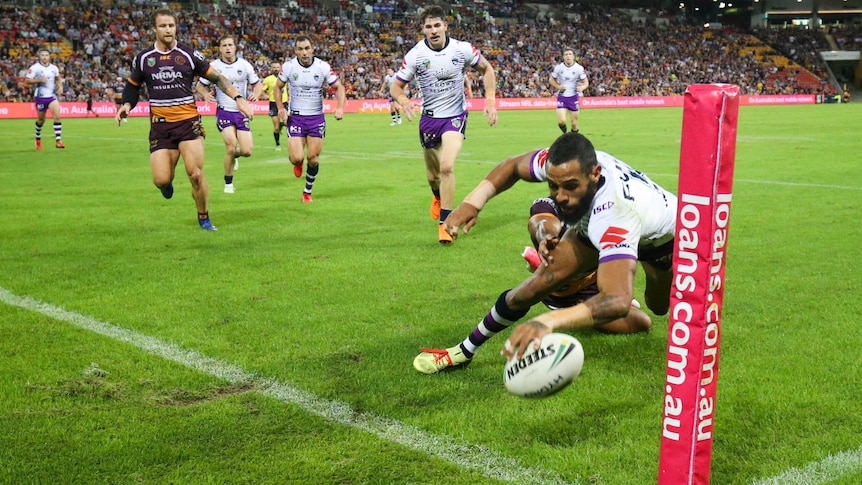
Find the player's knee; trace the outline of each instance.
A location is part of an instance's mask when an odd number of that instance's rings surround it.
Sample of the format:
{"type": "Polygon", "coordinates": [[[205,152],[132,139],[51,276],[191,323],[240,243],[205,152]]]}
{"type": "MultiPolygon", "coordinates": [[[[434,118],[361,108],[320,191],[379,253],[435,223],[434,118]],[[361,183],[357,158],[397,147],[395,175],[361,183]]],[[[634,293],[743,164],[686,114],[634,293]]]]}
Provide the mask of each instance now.
{"type": "Polygon", "coordinates": [[[244,157],[248,157],[252,155],[253,149],[252,147],[241,147],[238,151],[239,156],[244,157]]]}
{"type": "Polygon", "coordinates": [[[639,311],[631,310],[627,319],[631,333],[635,333],[648,332],[651,328],[652,324],[652,320],[646,313],[639,311]]]}
{"type": "Polygon", "coordinates": [[[201,169],[195,168],[189,175],[189,179],[191,184],[196,188],[200,186],[203,180],[203,173],[201,169]]]}
{"type": "Polygon", "coordinates": [[[669,310],[669,296],[657,296],[646,292],[644,296],[647,307],[655,314],[659,316],[662,316],[667,314],[669,310]]]}

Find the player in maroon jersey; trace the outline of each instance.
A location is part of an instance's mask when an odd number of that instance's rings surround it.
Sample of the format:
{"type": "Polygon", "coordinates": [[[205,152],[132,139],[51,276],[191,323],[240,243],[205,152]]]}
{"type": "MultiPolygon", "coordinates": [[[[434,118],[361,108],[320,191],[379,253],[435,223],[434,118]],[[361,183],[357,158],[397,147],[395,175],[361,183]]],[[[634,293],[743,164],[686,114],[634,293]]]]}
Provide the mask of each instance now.
{"type": "Polygon", "coordinates": [[[239,111],[251,120],[253,116],[253,109],[227,78],[211,67],[202,54],[176,41],[177,17],[171,10],[161,9],[154,12],[154,31],[156,39],[154,45],[138,53],[133,60],[131,73],[123,90],[122,104],[119,108],[115,117],[118,125],[137,104],[141,85],[146,85],[150,101],[150,162],[154,184],[160,189],[164,198],[172,198],[174,189],[172,183],[179,157],[182,156],[187,175],[190,181],[198,215],[198,221],[202,229],[212,231],[218,230],[210,221],[208,207],[208,186],[203,172],[205,132],[194,99],[194,81],[196,76],[204,78],[216,85],[237,102],[239,111]]]}

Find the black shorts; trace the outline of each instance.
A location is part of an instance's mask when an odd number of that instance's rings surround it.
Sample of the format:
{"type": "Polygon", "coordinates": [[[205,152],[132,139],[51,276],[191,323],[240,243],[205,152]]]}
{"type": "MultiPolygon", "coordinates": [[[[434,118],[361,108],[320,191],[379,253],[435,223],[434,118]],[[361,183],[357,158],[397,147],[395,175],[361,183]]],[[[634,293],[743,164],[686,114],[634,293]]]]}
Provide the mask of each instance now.
{"type": "Polygon", "coordinates": [[[659,270],[665,271],[669,271],[672,267],[674,244],[675,239],[672,239],[658,246],[643,247],[639,248],[638,260],[654,267],[659,270]]]}
{"type": "Polygon", "coordinates": [[[274,117],[278,116],[278,110],[276,102],[270,100],[269,105],[269,115],[270,117],[274,117]]]}
{"type": "Polygon", "coordinates": [[[150,145],[150,154],[161,149],[178,149],[180,142],[205,138],[205,134],[200,115],[196,117],[176,122],[167,122],[161,121],[157,118],[151,116],[150,145]]]}

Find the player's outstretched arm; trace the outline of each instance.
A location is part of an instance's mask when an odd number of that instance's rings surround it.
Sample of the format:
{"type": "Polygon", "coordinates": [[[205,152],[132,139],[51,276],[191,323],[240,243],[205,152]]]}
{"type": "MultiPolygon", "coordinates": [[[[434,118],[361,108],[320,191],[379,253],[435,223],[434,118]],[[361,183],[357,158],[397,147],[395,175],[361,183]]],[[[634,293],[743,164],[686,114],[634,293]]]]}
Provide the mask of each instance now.
{"type": "Polygon", "coordinates": [[[531,157],[536,152],[532,151],[511,157],[499,163],[479,184],[449,216],[445,222],[446,230],[455,239],[461,228],[466,235],[477,222],[478,214],[489,200],[498,194],[511,188],[518,180],[533,181],[530,171],[531,157]]]}
{"type": "Polygon", "coordinates": [[[131,111],[136,105],[139,99],[140,91],[140,87],[127,80],[123,90],[121,102],[122,104],[115,115],[115,119],[118,126],[121,126],[121,121],[128,116],[131,111]]]}
{"type": "Polygon", "coordinates": [[[496,126],[498,119],[496,105],[496,76],[493,68],[483,56],[476,68],[482,73],[483,85],[485,92],[485,102],[484,113],[490,126],[496,126]]]}
{"type": "Polygon", "coordinates": [[[409,121],[413,120],[418,110],[418,106],[413,103],[406,95],[405,92],[406,83],[395,77],[390,88],[390,93],[393,99],[402,107],[405,118],[409,121]]]}
{"type": "Polygon", "coordinates": [[[343,84],[339,80],[332,86],[336,88],[336,96],[337,102],[334,115],[336,120],[340,120],[343,119],[344,108],[346,100],[346,89],[343,84]]]}
{"type": "MultiPolygon", "coordinates": [[[[282,124],[287,125],[288,121],[288,113],[286,108],[284,104],[283,96],[275,95],[274,99],[275,101],[278,112],[278,117],[282,124]]],[[[274,92],[277,93],[283,93],[285,84],[279,77],[276,81],[274,92]]]]}

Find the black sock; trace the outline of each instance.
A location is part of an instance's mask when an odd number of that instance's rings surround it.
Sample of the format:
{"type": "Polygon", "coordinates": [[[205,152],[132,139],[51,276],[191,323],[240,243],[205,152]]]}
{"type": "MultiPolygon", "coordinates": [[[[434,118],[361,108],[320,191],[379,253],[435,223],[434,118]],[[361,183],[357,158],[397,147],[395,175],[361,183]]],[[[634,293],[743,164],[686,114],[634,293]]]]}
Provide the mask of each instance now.
{"type": "Polygon", "coordinates": [[[567,127],[565,123],[561,124],[558,124],[558,126],[564,134],[566,133],[567,129],[567,127]]]}
{"type": "Polygon", "coordinates": [[[451,212],[451,210],[447,209],[443,209],[441,208],[439,221],[441,224],[444,223],[447,218],[451,212]]]}

